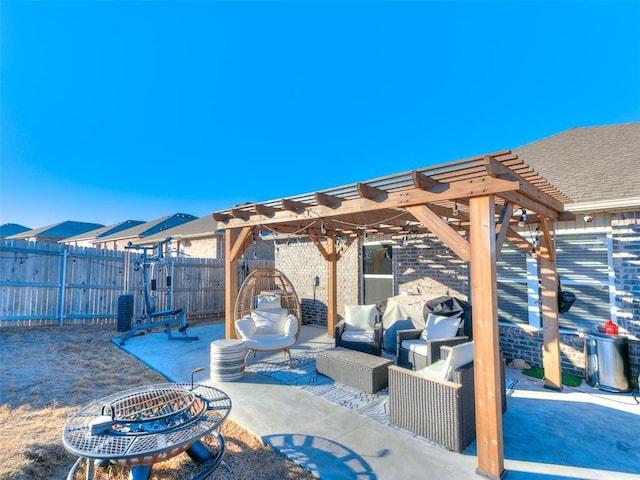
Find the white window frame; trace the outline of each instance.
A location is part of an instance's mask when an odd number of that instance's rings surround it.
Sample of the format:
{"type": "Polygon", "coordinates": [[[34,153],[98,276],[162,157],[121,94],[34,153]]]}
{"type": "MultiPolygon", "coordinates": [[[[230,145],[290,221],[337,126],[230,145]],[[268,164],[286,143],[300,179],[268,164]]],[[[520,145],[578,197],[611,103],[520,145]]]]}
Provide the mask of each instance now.
{"type": "MultiPolygon", "coordinates": [[[[360,289],[359,296],[359,302],[362,303],[364,302],[364,292],[365,278],[369,279],[386,279],[390,278],[392,287],[392,294],[395,294],[394,271],[393,265],[392,263],[391,274],[364,274],[364,265],[365,261],[364,256],[361,260],[360,277],[361,285],[364,287],[360,289]]],[[[384,240],[382,241],[370,241],[362,243],[362,251],[364,252],[365,247],[369,246],[382,245],[394,245],[394,242],[389,240],[384,240]]]]}

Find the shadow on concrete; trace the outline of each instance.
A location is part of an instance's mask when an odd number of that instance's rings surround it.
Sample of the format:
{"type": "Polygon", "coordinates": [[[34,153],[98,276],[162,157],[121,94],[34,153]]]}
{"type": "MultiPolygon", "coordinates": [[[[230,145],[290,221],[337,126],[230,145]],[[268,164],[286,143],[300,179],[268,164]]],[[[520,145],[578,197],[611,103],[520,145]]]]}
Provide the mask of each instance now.
{"type": "MultiPolygon", "coordinates": [[[[582,392],[568,390],[564,393],[545,399],[545,393],[524,385],[519,385],[518,398],[509,399],[507,412],[503,416],[503,431],[505,464],[513,464],[517,471],[509,470],[509,478],[524,479],[537,479],[592,478],[593,471],[599,471],[603,478],[607,478],[607,473],[623,475],[640,473],[640,416],[624,410],[615,395],[599,396],[599,403],[588,402],[589,395],[582,392]],[[548,469],[560,475],[540,474],[548,469]],[[582,468],[586,477],[579,476],[582,468]]],[[[467,455],[477,455],[475,442],[463,453],[467,455]]],[[[631,403],[632,397],[627,397],[627,406],[631,403]]]]}
{"type": "MultiPolygon", "coordinates": [[[[366,460],[352,450],[329,439],[315,436],[296,434],[278,434],[261,437],[264,441],[279,452],[295,462],[318,477],[334,480],[343,479],[374,480],[378,478],[366,460]]],[[[384,457],[388,454],[388,449],[382,449],[378,452],[377,457],[384,457]]]]}

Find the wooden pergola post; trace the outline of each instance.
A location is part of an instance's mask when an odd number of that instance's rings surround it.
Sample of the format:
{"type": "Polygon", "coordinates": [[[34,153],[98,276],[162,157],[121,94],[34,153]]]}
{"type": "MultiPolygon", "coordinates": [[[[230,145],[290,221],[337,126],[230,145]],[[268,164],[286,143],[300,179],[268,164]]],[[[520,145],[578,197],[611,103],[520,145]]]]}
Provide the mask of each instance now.
{"type": "Polygon", "coordinates": [[[499,479],[505,474],[504,463],[501,378],[497,305],[496,270],[495,202],[494,196],[480,196],[469,199],[470,217],[471,276],[471,297],[473,304],[474,372],[475,382],[476,435],[478,463],[476,473],[489,479],[499,479]]]}
{"type": "Polygon", "coordinates": [[[225,338],[235,338],[234,315],[234,307],[238,292],[238,276],[237,259],[233,258],[231,253],[238,236],[236,230],[232,228],[225,230],[225,338]]]}
{"type": "Polygon", "coordinates": [[[229,228],[225,229],[225,338],[236,338],[234,321],[235,323],[234,310],[239,288],[238,283],[238,274],[237,261],[245,250],[245,242],[252,231],[252,227],[246,226],[241,228],[239,233],[235,228],[229,228]]]}
{"type": "Polygon", "coordinates": [[[328,236],[327,239],[328,261],[327,278],[327,335],[333,338],[335,326],[337,322],[337,265],[338,257],[336,249],[336,241],[334,237],[328,236]]]}
{"type": "Polygon", "coordinates": [[[558,292],[558,278],[556,265],[555,244],[555,223],[542,216],[540,217],[542,240],[539,251],[541,279],[541,310],[543,326],[543,350],[542,355],[544,374],[545,388],[562,391],[560,343],[559,336],[558,292]]]}

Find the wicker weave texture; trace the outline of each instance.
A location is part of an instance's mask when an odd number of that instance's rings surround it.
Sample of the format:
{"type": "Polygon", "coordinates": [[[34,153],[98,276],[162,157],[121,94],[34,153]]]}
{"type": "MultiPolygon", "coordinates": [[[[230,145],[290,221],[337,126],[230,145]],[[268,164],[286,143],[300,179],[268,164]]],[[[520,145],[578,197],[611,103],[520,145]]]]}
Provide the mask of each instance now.
{"type": "Polygon", "coordinates": [[[441,359],[440,351],[442,346],[452,346],[467,342],[469,341],[469,337],[461,336],[445,339],[437,339],[426,341],[429,353],[427,357],[420,354],[410,351],[401,347],[402,340],[411,340],[420,338],[423,329],[406,329],[396,331],[397,339],[397,346],[396,350],[398,355],[397,365],[414,370],[418,370],[427,366],[441,359]]]}
{"type": "Polygon", "coordinates": [[[473,365],[472,363],[454,372],[454,382],[440,381],[426,378],[409,370],[395,366],[389,367],[389,399],[390,419],[392,423],[443,446],[452,451],[461,452],[475,439],[475,415],[473,365]]]}
{"type": "Polygon", "coordinates": [[[376,321],[374,329],[374,338],[372,343],[356,342],[342,340],[342,336],[345,330],[346,322],[343,320],[338,322],[334,328],[334,343],[336,347],[342,347],[353,350],[356,350],[374,355],[380,356],[382,352],[383,328],[382,322],[376,321]]]}
{"type": "MultiPolygon", "coordinates": [[[[258,296],[265,295],[269,296],[274,295],[280,296],[281,300],[281,306],[286,309],[288,313],[294,315],[298,321],[298,328],[295,336],[297,341],[301,328],[302,315],[300,302],[292,283],[283,273],[276,269],[268,268],[259,268],[250,273],[243,283],[239,290],[234,310],[234,321],[252,313],[255,300],[258,296]]],[[[236,331],[236,335],[240,337],[240,333],[236,331]]]]}
{"type": "Polygon", "coordinates": [[[340,383],[353,387],[368,393],[374,393],[388,386],[388,367],[394,363],[387,359],[361,352],[338,347],[321,352],[316,356],[316,368],[318,373],[329,377],[340,383]]]}

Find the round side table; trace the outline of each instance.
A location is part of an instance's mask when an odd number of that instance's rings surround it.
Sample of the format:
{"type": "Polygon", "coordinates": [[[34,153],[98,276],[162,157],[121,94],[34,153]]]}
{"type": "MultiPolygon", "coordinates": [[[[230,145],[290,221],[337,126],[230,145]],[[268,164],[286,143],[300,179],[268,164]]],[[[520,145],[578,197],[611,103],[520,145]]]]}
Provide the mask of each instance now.
{"type": "Polygon", "coordinates": [[[210,376],[211,380],[223,382],[232,381],[239,379],[244,375],[245,360],[246,352],[244,345],[244,341],[235,339],[222,339],[211,342],[210,349],[210,376]]]}

